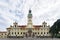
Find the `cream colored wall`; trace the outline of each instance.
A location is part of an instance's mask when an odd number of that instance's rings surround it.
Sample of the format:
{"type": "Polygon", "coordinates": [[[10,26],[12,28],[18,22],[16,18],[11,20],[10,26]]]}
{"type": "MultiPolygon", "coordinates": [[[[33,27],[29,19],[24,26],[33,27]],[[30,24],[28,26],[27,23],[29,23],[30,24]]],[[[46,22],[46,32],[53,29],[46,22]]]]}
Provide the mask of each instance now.
{"type": "Polygon", "coordinates": [[[50,36],[50,34],[49,34],[49,28],[43,28],[43,27],[40,27],[39,30],[37,29],[37,30],[34,29],[33,32],[36,32],[37,34],[35,36],[43,36],[44,35],[44,36],[50,36]],[[44,34],[44,32],[46,33],[44,34]],[[42,34],[41,34],[42,31],[42,34]],[[48,32],[48,35],[47,32],[48,32]],[[39,33],[39,34],[38,34],[39,33]]]}
{"type": "MultiPolygon", "coordinates": [[[[13,25],[13,26],[10,26],[10,29],[7,29],[7,34],[9,32],[8,30],[10,30],[10,35],[9,36],[16,36],[17,35],[17,36],[25,36],[23,33],[25,32],[26,33],[28,32],[29,28],[25,27],[25,30],[24,27],[18,27],[18,25],[16,24],[13,25]],[[16,27],[14,25],[16,25],[16,27]],[[12,34],[12,32],[14,33],[12,34]],[[18,34],[18,32],[20,33],[18,34]],[[16,34],[15,34],[16,31],[16,34]],[[22,32],[22,35],[21,32],[22,32]],[[22,28],[22,29],[21,29],[22,28]],[[24,29],[24,30],[23,29],[24,29]]],[[[39,27],[39,30],[38,29],[37,30],[35,30],[35,27],[33,27],[31,29],[32,30],[32,34],[34,32],[35,33],[36,32],[35,36],[50,36],[49,30],[50,30],[50,26],[47,26],[47,23],[42,24],[42,27],[39,27]],[[38,34],[38,32],[40,33],[38,34]],[[44,32],[46,33],[44,34],[44,32]],[[41,32],[42,32],[42,35],[41,32]],[[47,34],[48,31],[48,34],[47,34]],[[44,26],[45,25],[45,27],[44,26]],[[34,29],[34,30],[33,29],[34,29]]],[[[36,27],[37,29],[38,27],[36,27]]],[[[27,25],[27,26],[29,26],[27,25]]],[[[32,26],[32,25],[31,25],[32,26]]]]}
{"type": "Polygon", "coordinates": [[[7,38],[7,33],[0,33],[0,38],[7,38]]]}
{"type": "Polygon", "coordinates": [[[11,28],[10,31],[10,35],[8,36],[17,36],[15,35],[19,36],[23,36],[24,35],[23,32],[27,32],[27,31],[26,27],[25,30],[24,30],[19,27],[20,28],[16,27],[18,28],[11,28]],[[13,35],[12,33],[13,31],[13,35]],[[16,31],[16,35],[15,33],[16,31]],[[19,35],[18,33],[19,31],[19,35]],[[22,31],[22,35],[21,33],[22,31]]]}
{"type": "MultiPolygon", "coordinates": [[[[47,36],[50,36],[49,31],[50,30],[49,27],[45,27],[44,29],[44,27],[40,27],[38,31],[38,28],[36,31],[34,27],[32,30],[32,32],[36,32],[37,34],[34,36],[44,36],[42,35],[47,36]],[[38,33],[39,31],[39,35],[38,33]],[[45,31],[45,35],[44,33],[45,31]],[[48,31],[48,35],[47,33],[48,31]],[[33,29],[34,29],[34,30],[33,31],[33,29]],[[41,33],[42,31],[42,34],[41,33]]],[[[21,31],[21,28],[11,28],[10,32],[10,36],[15,36],[17,35],[18,36],[24,36],[23,32],[26,32],[24,33],[28,32],[28,28],[23,29],[25,30],[22,29],[21,31]],[[16,35],[15,35],[15,31],[16,33],[16,35]],[[13,35],[12,33],[13,31],[13,35]],[[18,33],[19,31],[19,35],[18,33]],[[22,31],[22,35],[21,33],[22,31]]]]}

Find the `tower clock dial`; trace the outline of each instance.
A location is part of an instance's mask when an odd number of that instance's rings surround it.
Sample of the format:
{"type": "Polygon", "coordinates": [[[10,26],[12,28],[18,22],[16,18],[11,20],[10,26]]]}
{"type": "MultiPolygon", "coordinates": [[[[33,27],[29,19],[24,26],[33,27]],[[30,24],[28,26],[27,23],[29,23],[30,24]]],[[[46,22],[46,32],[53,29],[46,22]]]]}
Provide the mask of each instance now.
{"type": "Polygon", "coordinates": [[[29,25],[29,28],[31,28],[31,25],[29,25]]]}

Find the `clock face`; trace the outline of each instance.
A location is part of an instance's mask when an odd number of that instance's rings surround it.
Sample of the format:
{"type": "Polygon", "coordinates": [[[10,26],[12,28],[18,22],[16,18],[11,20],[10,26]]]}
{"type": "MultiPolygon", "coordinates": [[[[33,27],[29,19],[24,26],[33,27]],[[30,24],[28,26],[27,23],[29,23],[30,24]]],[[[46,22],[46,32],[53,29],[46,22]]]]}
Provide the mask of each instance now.
{"type": "Polygon", "coordinates": [[[28,26],[31,28],[31,25],[28,26]]]}

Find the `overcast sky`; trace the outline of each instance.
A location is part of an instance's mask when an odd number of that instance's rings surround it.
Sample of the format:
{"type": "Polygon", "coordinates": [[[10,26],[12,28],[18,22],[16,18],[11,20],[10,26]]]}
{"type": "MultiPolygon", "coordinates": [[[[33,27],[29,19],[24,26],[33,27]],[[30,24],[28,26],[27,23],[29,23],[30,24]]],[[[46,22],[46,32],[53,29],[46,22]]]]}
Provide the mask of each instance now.
{"type": "Polygon", "coordinates": [[[27,23],[27,17],[29,9],[33,10],[32,11],[33,17],[33,24],[36,25],[41,25],[43,21],[46,21],[51,27],[53,23],[58,19],[60,19],[60,0],[0,0],[0,31],[5,31],[7,27],[8,27],[13,24],[14,21],[18,22],[19,25],[26,25],[27,23]]]}

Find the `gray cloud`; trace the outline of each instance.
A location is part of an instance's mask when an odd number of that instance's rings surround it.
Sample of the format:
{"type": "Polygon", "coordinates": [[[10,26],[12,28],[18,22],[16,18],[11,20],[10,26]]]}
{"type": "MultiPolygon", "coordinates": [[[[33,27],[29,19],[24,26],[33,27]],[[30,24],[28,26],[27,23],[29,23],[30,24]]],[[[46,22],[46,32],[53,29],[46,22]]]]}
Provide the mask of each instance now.
{"type": "MultiPolygon", "coordinates": [[[[0,0],[0,26],[3,26],[1,27],[0,28],[4,27],[5,28],[9,26],[10,24],[11,26],[13,22],[16,21],[21,25],[24,24],[22,25],[27,24],[27,15],[30,8],[31,8],[33,16],[33,24],[39,24],[39,25],[44,21],[45,21],[49,24],[52,25],[56,20],[60,18],[60,0],[0,0]]],[[[1,28],[1,30],[2,30],[2,29],[1,28]]]]}

